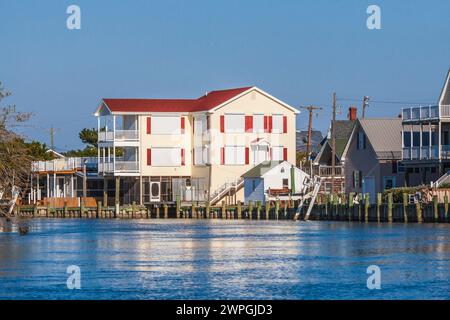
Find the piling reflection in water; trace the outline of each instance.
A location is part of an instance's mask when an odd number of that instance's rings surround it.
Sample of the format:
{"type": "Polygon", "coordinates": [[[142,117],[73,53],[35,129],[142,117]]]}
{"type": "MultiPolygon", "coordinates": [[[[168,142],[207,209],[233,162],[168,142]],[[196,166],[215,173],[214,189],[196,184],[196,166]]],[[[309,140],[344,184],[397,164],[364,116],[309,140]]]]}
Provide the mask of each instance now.
{"type": "Polygon", "coordinates": [[[234,220],[95,220],[66,219],[62,220],[39,219],[30,221],[31,229],[29,234],[21,237],[9,226],[0,227],[0,298],[13,299],[258,299],[423,299],[449,299],[450,285],[450,226],[442,224],[366,224],[339,222],[248,221],[234,220]],[[366,288],[367,266],[377,264],[382,270],[382,290],[371,290],[366,288]],[[66,269],[70,264],[81,267],[81,290],[68,290],[66,269]]]}

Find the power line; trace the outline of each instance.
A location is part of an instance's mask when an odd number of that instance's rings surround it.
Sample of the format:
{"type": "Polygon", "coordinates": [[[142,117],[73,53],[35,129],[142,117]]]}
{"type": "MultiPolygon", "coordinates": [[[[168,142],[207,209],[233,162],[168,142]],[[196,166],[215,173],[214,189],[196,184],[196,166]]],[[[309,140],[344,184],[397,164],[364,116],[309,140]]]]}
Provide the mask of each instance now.
{"type": "MultiPolygon", "coordinates": [[[[397,101],[379,100],[375,100],[371,99],[370,101],[373,103],[388,104],[393,104],[412,105],[434,105],[437,103],[423,102],[401,101],[397,101]]],[[[362,99],[350,98],[339,98],[338,101],[358,102],[362,101],[360,100],[362,99]]]]}

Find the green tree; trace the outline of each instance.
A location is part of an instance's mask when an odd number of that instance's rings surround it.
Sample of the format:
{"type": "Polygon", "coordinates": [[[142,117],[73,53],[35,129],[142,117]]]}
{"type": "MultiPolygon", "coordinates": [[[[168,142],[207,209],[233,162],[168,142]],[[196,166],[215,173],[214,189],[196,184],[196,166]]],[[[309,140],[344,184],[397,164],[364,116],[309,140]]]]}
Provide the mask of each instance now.
{"type": "Polygon", "coordinates": [[[92,129],[84,128],[84,130],[83,128],[79,134],[79,136],[80,140],[89,147],[97,148],[98,146],[97,142],[98,140],[98,134],[97,129],[93,128],[92,129]]]}

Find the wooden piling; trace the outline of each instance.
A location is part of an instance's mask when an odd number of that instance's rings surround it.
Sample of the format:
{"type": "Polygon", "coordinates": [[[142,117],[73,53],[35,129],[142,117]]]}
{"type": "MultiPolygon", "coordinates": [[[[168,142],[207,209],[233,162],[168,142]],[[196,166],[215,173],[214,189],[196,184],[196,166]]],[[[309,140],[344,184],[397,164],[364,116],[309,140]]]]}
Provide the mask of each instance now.
{"type": "Polygon", "coordinates": [[[408,223],[408,195],[407,193],[403,193],[403,210],[404,222],[407,223],[408,223]]]}
{"type": "Polygon", "coordinates": [[[276,220],[280,219],[279,218],[280,202],[280,200],[276,200],[275,205],[275,210],[276,220]]]}
{"type": "Polygon", "coordinates": [[[257,220],[260,220],[261,217],[261,213],[262,205],[261,201],[257,201],[257,220]]]}
{"type": "Polygon", "coordinates": [[[242,219],[242,206],[241,201],[237,201],[237,219],[242,219]]]}
{"type": "Polygon", "coordinates": [[[159,219],[160,217],[160,207],[158,206],[156,206],[156,218],[159,219]]]}
{"type": "Polygon", "coordinates": [[[448,217],[449,205],[449,201],[447,193],[444,197],[444,203],[445,217],[445,221],[443,222],[448,222],[448,217]]]}
{"type": "Polygon", "coordinates": [[[389,193],[388,194],[388,222],[391,223],[393,222],[393,193],[391,192],[389,193]]]}
{"type": "Polygon", "coordinates": [[[416,205],[416,209],[417,221],[418,223],[422,223],[423,222],[422,211],[421,206],[419,202],[417,202],[416,205]]]}
{"type": "Polygon", "coordinates": [[[115,204],[114,217],[115,219],[120,217],[120,206],[119,201],[116,201],[115,204]]]}
{"type": "Polygon", "coordinates": [[[206,214],[206,218],[209,219],[211,218],[211,213],[210,202],[208,201],[205,206],[207,207],[205,208],[206,214]]]}
{"type": "Polygon", "coordinates": [[[382,199],[382,195],[381,193],[377,193],[377,222],[380,223],[381,221],[381,211],[382,199]]]}
{"type": "Polygon", "coordinates": [[[225,201],[222,201],[221,215],[221,219],[226,219],[226,206],[225,201]]]}
{"type": "Polygon", "coordinates": [[[164,218],[167,219],[168,219],[169,215],[168,217],[168,205],[165,203],[163,206],[164,214],[164,218]]]}
{"type": "Polygon", "coordinates": [[[439,213],[438,202],[438,198],[437,196],[433,196],[433,207],[434,217],[434,221],[435,223],[439,221],[439,213]]]}
{"type": "Polygon", "coordinates": [[[349,193],[348,202],[348,208],[349,206],[348,215],[348,220],[351,221],[352,221],[352,217],[354,210],[354,197],[355,193],[354,192],[350,192],[352,193],[349,193]]]}
{"type": "Polygon", "coordinates": [[[80,201],[80,212],[81,216],[83,216],[85,212],[85,204],[84,200],[85,201],[83,197],[82,197],[80,201]]]}
{"type": "Polygon", "coordinates": [[[265,215],[266,213],[265,219],[268,220],[270,219],[270,201],[267,201],[265,204],[265,215]]]}
{"type": "Polygon", "coordinates": [[[38,209],[37,204],[34,204],[33,209],[33,218],[37,217],[38,213],[38,209]]]}
{"type": "Polygon", "coordinates": [[[102,207],[102,202],[100,201],[97,202],[97,207],[96,218],[99,219],[97,218],[101,217],[102,207]]]}
{"type": "Polygon", "coordinates": [[[176,218],[179,218],[181,210],[181,200],[180,195],[177,195],[176,198],[176,218]]]}
{"type": "Polygon", "coordinates": [[[363,199],[363,195],[364,194],[360,193],[358,195],[358,221],[361,222],[362,220],[362,209],[363,199]]]}
{"type": "Polygon", "coordinates": [[[368,223],[369,221],[369,213],[370,201],[370,197],[369,193],[366,193],[365,196],[364,201],[365,223],[368,223]]]}

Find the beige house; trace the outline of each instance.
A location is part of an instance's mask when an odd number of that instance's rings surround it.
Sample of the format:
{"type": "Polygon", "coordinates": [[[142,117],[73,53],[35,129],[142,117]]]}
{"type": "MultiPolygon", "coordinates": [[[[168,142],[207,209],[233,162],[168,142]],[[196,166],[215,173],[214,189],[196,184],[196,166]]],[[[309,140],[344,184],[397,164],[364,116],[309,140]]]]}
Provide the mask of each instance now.
{"type": "Polygon", "coordinates": [[[224,199],[229,202],[243,199],[242,180],[241,175],[261,162],[271,160],[285,160],[295,164],[296,109],[256,87],[246,87],[234,89],[213,91],[197,99],[103,99],[95,113],[98,118],[99,150],[98,158],[100,175],[106,180],[115,178],[116,186],[120,185],[121,202],[156,203],[175,201],[178,195],[182,201],[205,201],[209,199],[213,204],[224,199]]]}

